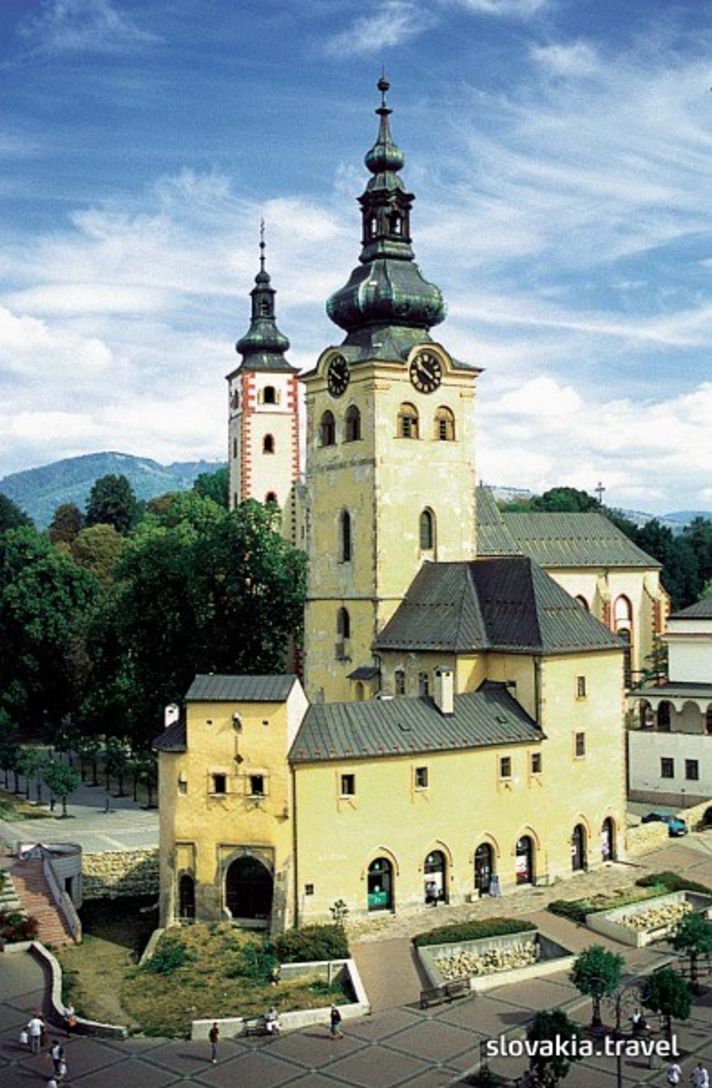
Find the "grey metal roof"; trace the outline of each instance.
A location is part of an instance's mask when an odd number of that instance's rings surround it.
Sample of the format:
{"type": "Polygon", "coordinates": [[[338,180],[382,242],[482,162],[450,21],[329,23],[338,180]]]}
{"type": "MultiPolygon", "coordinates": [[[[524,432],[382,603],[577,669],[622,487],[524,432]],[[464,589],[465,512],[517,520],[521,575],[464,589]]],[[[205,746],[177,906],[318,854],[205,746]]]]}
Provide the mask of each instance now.
{"type": "Polygon", "coordinates": [[[375,649],[379,651],[392,649],[448,652],[497,651],[552,654],[594,650],[623,649],[622,642],[574,599],[530,558],[521,555],[480,559],[469,562],[425,563],[416,576],[403,601],[376,640],[375,649]]]}
{"type": "Polygon", "coordinates": [[[183,713],[181,717],[170,725],[158,736],[154,740],[152,746],[155,750],[169,752],[186,752],[187,744],[186,721],[183,713]]]}
{"type": "Polygon", "coordinates": [[[478,691],[455,695],[453,715],[442,715],[430,697],[398,698],[359,702],[314,704],[310,706],[290,751],[289,760],[294,763],[325,760],[385,757],[407,754],[469,749],[512,744],[539,743],[545,736],[502,684],[485,682],[478,691]]]}
{"type": "Polygon", "coordinates": [[[478,487],[476,492],[477,504],[477,551],[479,555],[525,554],[544,567],[565,568],[587,567],[660,568],[661,564],[637,546],[603,514],[594,512],[580,513],[516,512],[499,511],[488,487],[478,487]]]}
{"type": "Polygon", "coordinates": [[[348,674],[347,678],[353,680],[360,680],[365,681],[370,680],[378,676],[380,669],[376,666],[368,665],[358,667],[350,673],[348,674]]]}
{"type": "Polygon", "coordinates": [[[648,697],[665,698],[712,698],[712,682],[697,683],[693,682],[672,682],[634,690],[629,693],[630,697],[639,699],[648,697]]]}
{"type": "Polygon", "coordinates": [[[232,675],[198,674],[194,679],[185,697],[185,702],[283,702],[288,696],[296,680],[295,675],[232,675]]]}
{"type": "Polygon", "coordinates": [[[704,598],[684,609],[674,613],[670,617],[670,619],[712,619],[712,598],[704,598]]]}

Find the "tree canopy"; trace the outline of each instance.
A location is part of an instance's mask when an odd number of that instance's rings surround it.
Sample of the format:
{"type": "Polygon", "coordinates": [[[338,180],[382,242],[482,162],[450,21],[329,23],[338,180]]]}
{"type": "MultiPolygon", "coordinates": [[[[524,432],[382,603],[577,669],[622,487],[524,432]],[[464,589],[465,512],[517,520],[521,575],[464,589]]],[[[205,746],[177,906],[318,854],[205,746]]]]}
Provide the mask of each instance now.
{"type": "Polygon", "coordinates": [[[77,505],[73,503],[63,503],[56,508],[51,522],[48,528],[48,535],[53,544],[63,543],[71,544],[84,526],[84,516],[77,505]]]}
{"type": "Polygon", "coordinates": [[[27,526],[31,527],[33,524],[32,520],[20,506],[0,491],[0,533],[5,532],[7,530],[27,526]]]}
{"type": "Polygon", "coordinates": [[[193,489],[202,496],[211,498],[217,503],[227,508],[229,504],[229,471],[227,467],[222,467],[212,473],[202,473],[197,476],[193,485],[193,489]]]}
{"type": "Polygon", "coordinates": [[[108,474],[96,480],[92,487],[87,503],[86,516],[86,524],[90,526],[101,524],[111,525],[122,535],[127,534],[136,524],[139,518],[140,508],[130,483],[126,476],[115,474],[108,474]]]}
{"type": "Polygon", "coordinates": [[[571,981],[581,993],[591,996],[593,1005],[592,1026],[597,1027],[601,1025],[601,1001],[603,997],[612,995],[620,984],[621,976],[624,960],[621,955],[611,952],[598,945],[593,945],[584,949],[576,959],[570,977],[571,981]]]}

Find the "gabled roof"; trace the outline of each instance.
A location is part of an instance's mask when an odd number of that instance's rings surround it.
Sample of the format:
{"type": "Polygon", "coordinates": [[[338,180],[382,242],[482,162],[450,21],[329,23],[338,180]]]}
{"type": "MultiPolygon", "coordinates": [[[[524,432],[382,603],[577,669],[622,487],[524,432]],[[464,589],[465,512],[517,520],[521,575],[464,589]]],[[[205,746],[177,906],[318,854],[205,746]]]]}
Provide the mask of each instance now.
{"type": "Polygon", "coordinates": [[[185,697],[185,702],[282,702],[286,700],[297,679],[294,675],[232,675],[198,674],[194,679],[185,697]]]}
{"type": "Polygon", "coordinates": [[[576,601],[530,558],[522,556],[508,556],[453,563],[425,563],[417,574],[400,606],[376,640],[376,651],[397,649],[461,653],[473,651],[494,651],[549,654],[596,650],[623,649],[622,642],[576,601]]]}
{"type": "Polygon", "coordinates": [[[686,608],[670,615],[669,619],[688,619],[692,620],[699,619],[712,619],[712,598],[703,598],[686,608]]]}
{"type": "Polygon", "coordinates": [[[152,746],[155,750],[169,752],[185,752],[187,747],[187,741],[186,722],[184,713],[181,713],[181,717],[167,727],[161,734],[154,739],[152,746]]]}
{"type": "Polygon", "coordinates": [[[602,567],[641,568],[660,568],[661,564],[637,546],[603,514],[595,512],[579,513],[516,512],[499,511],[490,489],[480,486],[476,489],[477,509],[477,555],[524,554],[546,568],[602,567]]]}
{"type": "Polygon", "coordinates": [[[312,704],[308,710],[290,751],[289,760],[294,763],[324,760],[369,758],[539,742],[544,738],[542,732],[501,683],[485,682],[478,691],[454,696],[454,713],[446,716],[439,711],[430,697],[398,698],[358,702],[312,704]]]}

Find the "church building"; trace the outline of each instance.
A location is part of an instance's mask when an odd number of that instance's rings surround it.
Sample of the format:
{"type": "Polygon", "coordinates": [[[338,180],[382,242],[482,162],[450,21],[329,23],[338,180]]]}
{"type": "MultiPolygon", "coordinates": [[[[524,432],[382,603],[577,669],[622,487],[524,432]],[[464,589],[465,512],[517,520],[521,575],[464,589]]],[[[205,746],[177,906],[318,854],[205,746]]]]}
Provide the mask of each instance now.
{"type": "MultiPolygon", "coordinates": [[[[387,80],[381,78],[378,138],[364,159],[370,176],[361,198],[361,256],[346,285],[329,298],[327,313],[346,336],[322,352],[313,369],[301,376],[306,392],[307,589],[303,683],[295,676],[197,676],[187,694],[181,717],[156,740],[160,767],[161,925],[193,917],[280,929],[314,920],[328,920],[335,901],[345,901],[351,916],[453,903],[559,879],[625,855],[624,642],[524,551],[478,547],[473,399],[480,368],[457,358],[431,332],[446,316],[441,291],[423,277],[414,259],[411,236],[412,197],[400,175],[405,159],[390,134],[387,80]]],[[[252,325],[238,347],[244,361],[231,378],[232,501],[273,491],[282,506],[287,486],[267,484],[258,454],[294,442],[295,378],[274,319],[274,295],[263,263],[254,288],[252,325]]]]}

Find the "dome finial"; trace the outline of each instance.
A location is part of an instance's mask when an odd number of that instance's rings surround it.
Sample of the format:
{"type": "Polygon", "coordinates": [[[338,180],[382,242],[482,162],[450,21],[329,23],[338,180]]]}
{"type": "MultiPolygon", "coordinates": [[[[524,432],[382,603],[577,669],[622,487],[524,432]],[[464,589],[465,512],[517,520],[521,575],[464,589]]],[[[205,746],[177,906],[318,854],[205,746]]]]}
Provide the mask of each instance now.
{"type": "Polygon", "coordinates": [[[260,254],[260,271],[265,272],[265,252],[266,248],[265,235],[265,223],[264,218],[261,218],[260,223],[260,240],[259,244],[260,254]]]}
{"type": "Polygon", "coordinates": [[[381,108],[387,108],[386,97],[386,93],[390,88],[390,84],[386,76],[385,69],[385,64],[382,67],[382,72],[377,84],[377,88],[381,93],[381,108]]]}

